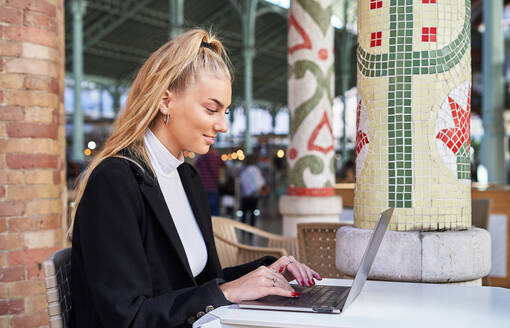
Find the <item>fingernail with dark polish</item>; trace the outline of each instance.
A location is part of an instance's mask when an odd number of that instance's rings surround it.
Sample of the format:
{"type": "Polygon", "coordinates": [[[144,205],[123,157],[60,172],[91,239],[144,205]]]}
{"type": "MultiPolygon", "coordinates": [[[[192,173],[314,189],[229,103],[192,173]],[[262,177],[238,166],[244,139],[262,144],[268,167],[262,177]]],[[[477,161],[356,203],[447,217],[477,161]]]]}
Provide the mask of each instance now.
{"type": "Polygon", "coordinates": [[[293,297],[297,297],[301,294],[298,292],[292,292],[291,296],[293,297]]]}
{"type": "Polygon", "coordinates": [[[279,273],[282,273],[283,272],[285,268],[282,266],[281,268],[280,266],[279,273]]]}

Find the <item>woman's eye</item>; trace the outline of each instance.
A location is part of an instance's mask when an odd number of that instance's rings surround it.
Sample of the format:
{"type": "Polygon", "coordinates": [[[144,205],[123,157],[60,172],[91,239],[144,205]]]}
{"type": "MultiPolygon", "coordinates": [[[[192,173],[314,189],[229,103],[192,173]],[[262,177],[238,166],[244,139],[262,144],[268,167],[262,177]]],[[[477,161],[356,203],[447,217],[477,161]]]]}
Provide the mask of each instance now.
{"type": "Polygon", "coordinates": [[[225,112],[225,115],[229,115],[230,113],[230,108],[227,108],[225,112]]]}
{"type": "Polygon", "coordinates": [[[215,113],[218,111],[215,109],[206,107],[206,109],[210,112],[215,113]]]}

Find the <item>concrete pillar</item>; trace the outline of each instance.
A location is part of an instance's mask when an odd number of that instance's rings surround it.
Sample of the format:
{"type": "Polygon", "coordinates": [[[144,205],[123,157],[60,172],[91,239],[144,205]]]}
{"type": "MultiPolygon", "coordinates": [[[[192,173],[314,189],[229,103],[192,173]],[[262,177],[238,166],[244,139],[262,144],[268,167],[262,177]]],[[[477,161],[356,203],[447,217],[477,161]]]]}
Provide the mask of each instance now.
{"type": "Polygon", "coordinates": [[[84,160],[84,153],[83,155],[84,146],[83,113],[81,103],[81,93],[82,91],[81,84],[83,77],[83,23],[82,19],[86,9],[86,0],[72,0],[71,6],[73,17],[73,63],[74,89],[74,101],[73,124],[73,128],[72,151],[71,156],[74,161],[83,162],[84,160]]]}
{"type": "Polygon", "coordinates": [[[184,32],[183,24],[184,24],[184,0],[169,0],[169,19],[170,23],[169,30],[169,39],[173,39],[184,32]]]}
{"type": "Polygon", "coordinates": [[[48,321],[44,277],[41,264],[49,255],[63,246],[64,232],[66,228],[65,132],[64,93],[64,0],[39,0],[35,2],[13,1],[2,1],[0,5],[0,89],[0,327],[48,327],[48,321]]]}
{"type": "Polygon", "coordinates": [[[288,103],[290,111],[290,141],[287,152],[287,159],[289,166],[289,185],[286,195],[281,197],[279,207],[283,217],[283,234],[289,236],[296,236],[296,224],[302,222],[338,222],[342,206],[341,198],[334,195],[335,173],[334,138],[331,125],[334,83],[334,62],[333,29],[330,23],[332,0],[310,1],[292,0],[289,8],[288,49],[289,76],[288,83],[288,103]]]}
{"type": "Polygon", "coordinates": [[[274,133],[276,126],[276,118],[279,112],[280,108],[275,106],[270,108],[269,108],[268,112],[270,113],[271,117],[271,129],[272,133],[274,133]]]}
{"type": "Polygon", "coordinates": [[[120,111],[121,104],[120,100],[121,94],[120,86],[118,83],[113,86],[112,99],[113,97],[113,108],[115,115],[116,117],[120,111]]]}
{"type": "Polygon", "coordinates": [[[258,0],[240,1],[243,48],[244,70],[244,108],[246,123],[246,127],[244,135],[244,146],[246,154],[251,154],[253,146],[251,135],[250,112],[253,105],[253,63],[256,53],[255,44],[256,13],[258,0]]]}
{"type": "Polygon", "coordinates": [[[490,235],[484,229],[471,229],[471,189],[469,151],[470,147],[471,68],[470,45],[471,17],[470,0],[420,1],[406,0],[360,1],[358,3],[358,89],[360,93],[357,112],[356,169],[357,174],[354,203],[355,227],[341,228],[337,234],[337,266],[343,273],[354,274],[380,212],[389,207],[395,208],[389,228],[382,245],[370,277],[391,280],[439,282],[478,281],[490,271],[490,235]]]}
{"type": "Polygon", "coordinates": [[[351,62],[352,39],[348,30],[347,29],[349,6],[352,2],[348,0],[343,0],[343,16],[342,20],[344,25],[342,32],[342,45],[340,48],[340,63],[341,85],[341,93],[344,107],[342,114],[343,126],[342,130],[341,147],[342,155],[341,157],[343,165],[348,161],[348,157],[346,129],[346,113],[347,109],[346,98],[346,92],[348,88],[349,81],[352,73],[351,62]]]}
{"type": "Polygon", "coordinates": [[[503,5],[503,0],[495,0],[491,1],[483,1],[483,20],[485,28],[482,41],[482,65],[483,79],[482,112],[484,132],[480,149],[480,154],[481,164],[487,168],[489,183],[505,183],[505,175],[504,142],[505,137],[503,116],[504,102],[504,42],[502,25],[503,5]]]}

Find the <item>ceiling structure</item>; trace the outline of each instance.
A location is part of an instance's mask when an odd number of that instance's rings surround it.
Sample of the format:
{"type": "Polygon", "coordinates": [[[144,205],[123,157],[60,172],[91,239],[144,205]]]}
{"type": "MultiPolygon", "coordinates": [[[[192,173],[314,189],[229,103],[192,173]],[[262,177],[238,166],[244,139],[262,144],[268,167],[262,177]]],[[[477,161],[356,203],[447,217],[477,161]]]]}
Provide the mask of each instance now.
{"type": "MultiPolygon", "coordinates": [[[[149,57],[151,53],[168,40],[170,23],[169,0],[87,0],[87,9],[83,18],[84,56],[84,71],[86,79],[105,85],[116,85],[129,86],[141,64],[149,57]]],[[[253,96],[257,106],[274,110],[287,105],[287,10],[266,1],[259,0],[256,24],[256,55],[253,65],[253,96]]],[[[244,85],[243,80],[244,73],[241,18],[232,2],[245,0],[184,0],[184,28],[200,27],[211,30],[220,37],[229,52],[235,71],[233,86],[233,105],[243,104],[244,85]]],[[[335,29],[335,79],[336,95],[340,94],[340,73],[344,67],[349,66],[350,76],[348,89],[356,84],[355,64],[356,57],[354,46],[348,59],[342,57],[341,47],[344,30],[335,29]]],[[[482,22],[482,0],[472,0],[472,61],[474,73],[481,71],[481,33],[477,30],[482,22]]],[[[72,76],[72,58],[73,19],[70,1],[66,1],[65,21],[66,31],[66,69],[68,76],[72,76]]],[[[348,23],[355,26],[355,0],[335,0],[333,8],[338,16],[343,17],[343,2],[349,1],[348,23]]],[[[480,112],[480,96],[474,93],[473,112],[480,112]]],[[[351,32],[349,36],[356,44],[356,35],[351,32]]],[[[505,5],[509,4],[510,0],[504,0],[505,5]]]]}
{"type": "MultiPolygon", "coordinates": [[[[113,85],[118,84],[128,86],[143,62],[160,46],[168,40],[170,23],[169,0],[88,0],[86,12],[83,18],[84,73],[86,79],[105,85],[113,85]]],[[[253,65],[253,98],[256,105],[273,110],[287,105],[287,10],[271,3],[259,0],[257,14],[255,38],[256,42],[256,55],[253,65]]],[[[233,86],[233,104],[241,104],[244,92],[243,76],[244,72],[243,59],[242,32],[240,15],[230,0],[184,0],[184,28],[199,27],[212,30],[223,42],[228,51],[235,70],[233,86]]],[[[66,31],[66,71],[72,77],[72,59],[73,16],[70,1],[66,1],[65,21],[66,31]]],[[[339,50],[344,30],[335,29],[336,72],[340,72],[343,61],[339,50]]],[[[355,46],[351,54],[346,60],[352,71],[349,88],[355,85],[355,46]]],[[[339,94],[340,74],[336,74],[336,94],[339,94]]],[[[356,36],[349,32],[347,37],[352,38],[354,46],[356,36]]]]}

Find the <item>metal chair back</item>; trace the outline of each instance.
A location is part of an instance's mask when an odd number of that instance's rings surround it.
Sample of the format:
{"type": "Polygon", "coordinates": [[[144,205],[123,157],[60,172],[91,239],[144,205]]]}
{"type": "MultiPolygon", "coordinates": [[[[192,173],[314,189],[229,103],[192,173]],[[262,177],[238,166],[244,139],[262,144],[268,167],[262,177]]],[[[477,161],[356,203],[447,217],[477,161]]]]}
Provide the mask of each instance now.
{"type": "Polygon", "coordinates": [[[489,218],[491,210],[491,206],[492,200],[488,198],[483,198],[481,199],[472,199],[471,203],[472,205],[472,225],[483,229],[488,230],[488,226],[489,218]]]}
{"type": "Polygon", "coordinates": [[[50,328],[69,328],[69,318],[72,305],[71,302],[71,248],[65,248],[54,253],[49,259],[44,261],[43,265],[45,277],[46,291],[48,307],[48,312],[50,317],[49,322],[50,328]]]}
{"type": "Polygon", "coordinates": [[[351,224],[333,223],[299,223],[297,225],[300,261],[316,271],[324,278],[343,278],[345,275],[336,268],[336,258],[335,254],[336,250],[336,235],[337,231],[340,227],[349,225],[351,224]]]}

